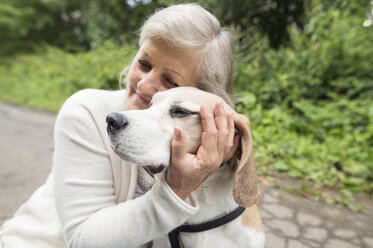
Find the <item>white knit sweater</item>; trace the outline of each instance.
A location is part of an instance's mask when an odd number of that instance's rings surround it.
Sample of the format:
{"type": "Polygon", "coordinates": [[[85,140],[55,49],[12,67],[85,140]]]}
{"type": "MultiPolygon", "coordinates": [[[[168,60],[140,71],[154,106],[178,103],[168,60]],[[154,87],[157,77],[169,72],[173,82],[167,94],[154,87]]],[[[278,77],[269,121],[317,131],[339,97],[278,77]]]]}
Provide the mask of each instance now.
{"type": "Polygon", "coordinates": [[[54,134],[55,146],[52,171],[46,183],[37,190],[26,203],[22,205],[13,218],[4,223],[0,230],[0,248],[54,248],[71,247],[78,248],[87,247],[91,248],[98,247],[146,247],[148,242],[167,233],[184,222],[189,217],[196,213],[198,209],[197,199],[193,199],[194,205],[190,205],[179,198],[163,179],[154,185],[147,193],[142,196],[135,198],[135,193],[138,175],[138,167],[122,160],[112,151],[106,135],[106,117],[109,113],[124,110],[125,102],[125,91],[83,90],[70,97],[62,107],[57,117],[54,134]]]}

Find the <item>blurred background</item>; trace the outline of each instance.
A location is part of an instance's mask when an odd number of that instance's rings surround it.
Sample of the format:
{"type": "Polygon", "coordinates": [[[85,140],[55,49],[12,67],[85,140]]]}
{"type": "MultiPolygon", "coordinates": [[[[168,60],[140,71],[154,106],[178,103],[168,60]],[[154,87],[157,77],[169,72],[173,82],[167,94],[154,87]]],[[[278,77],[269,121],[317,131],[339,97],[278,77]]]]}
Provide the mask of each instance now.
{"type": "MultiPolygon", "coordinates": [[[[291,192],[302,195],[310,199],[342,204],[353,210],[361,210],[358,199],[362,197],[372,199],[373,193],[373,1],[365,0],[213,0],[195,1],[217,16],[223,25],[229,27],[234,36],[236,57],[234,80],[234,91],[238,101],[237,110],[250,118],[254,137],[256,166],[263,184],[286,187],[291,192]]],[[[149,15],[159,8],[186,1],[170,0],[3,0],[0,4],[0,101],[57,112],[67,97],[82,88],[119,89],[118,79],[120,71],[129,64],[137,49],[138,30],[149,15]]]]}

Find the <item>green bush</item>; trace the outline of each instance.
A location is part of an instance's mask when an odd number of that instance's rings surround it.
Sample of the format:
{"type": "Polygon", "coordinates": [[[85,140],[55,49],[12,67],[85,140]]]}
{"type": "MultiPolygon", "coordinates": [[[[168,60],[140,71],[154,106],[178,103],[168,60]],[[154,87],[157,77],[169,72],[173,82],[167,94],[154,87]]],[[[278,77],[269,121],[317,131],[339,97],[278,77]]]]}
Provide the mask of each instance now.
{"type": "Polygon", "coordinates": [[[118,76],[122,69],[129,64],[134,54],[134,49],[128,45],[119,47],[109,42],[101,47],[89,52],[74,54],[67,53],[59,49],[48,46],[41,50],[37,54],[21,55],[6,63],[0,67],[0,100],[8,102],[21,104],[30,107],[41,108],[53,111],[57,111],[68,96],[81,89],[86,88],[109,89],[119,89],[118,76]]]}
{"type": "Polygon", "coordinates": [[[261,173],[271,175],[275,170],[286,172],[289,176],[312,180],[319,188],[330,186],[338,188],[348,196],[353,192],[367,192],[373,195],[373,51],[370,46],[373,42],[373,27],[363,27],[364,16],[355,16],[333,9],[321,10],[319,5],[315,5],[309,14],[309,21],[304,32],[299,32],[294,28],[290,28],[291,39],[290,46],[276,50],[270,49],[267,43],[261,39],[253,45],[247,56],[243,57],[236,66],[235,81],[235,91],[239,92],[240,100],[238,110],[251,118],[258,168],[261,173]]]}

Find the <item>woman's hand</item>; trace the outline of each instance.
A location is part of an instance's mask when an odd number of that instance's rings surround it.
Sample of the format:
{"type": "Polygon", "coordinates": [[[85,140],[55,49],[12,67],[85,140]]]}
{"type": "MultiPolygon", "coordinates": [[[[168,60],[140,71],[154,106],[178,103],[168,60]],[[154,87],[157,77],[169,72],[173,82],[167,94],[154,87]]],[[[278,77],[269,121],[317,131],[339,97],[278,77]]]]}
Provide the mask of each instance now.
{"type": "Polygon", "coordinates": [[[214,113],[203,104],[200,109],[200,114],[202,121],[203,132],[200,146],[196,154],[187,153],[187,138],[185,132],[178,128],[174,128],[174,134],[171,145],[172,146],[171,163],[167,173],[167,181],[169,185],[179,197],[183,200],[203,182],[207,177],[218,169],[222,163],[227,161],[232,158],[239,144],[239,135],[235,135],[233,116],[233,112],[225,113],[222,102],[218,102],[215,106],[214,113]]]}

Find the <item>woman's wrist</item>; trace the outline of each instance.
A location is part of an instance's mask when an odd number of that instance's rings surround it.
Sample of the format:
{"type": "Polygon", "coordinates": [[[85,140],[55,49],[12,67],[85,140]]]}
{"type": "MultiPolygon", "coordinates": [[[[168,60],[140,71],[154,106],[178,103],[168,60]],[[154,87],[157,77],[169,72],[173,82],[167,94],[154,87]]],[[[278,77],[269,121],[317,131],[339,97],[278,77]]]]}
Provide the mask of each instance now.
{"type": "Polygon", "coordinates": [[[170,184],[170,183],[167,179],[167,182],[170,188],[174,191],[177,196],[183,200],[184,200],[189,196],[190,192],[186,192],[186,191],[181,189],[180,187],[170,184]]]}
{"type": "Polygon", "coordinates": [[[176,193],[179,197],[179,198],[183,200],[184,202],[185,200],[190,194],[191,193],[187,193],[181,190],[179,190],[172,188],[172,186],[169,187],[175,192],[175,195],[176,193]]]}
{"type": "Polygon", "coordinates": [[[184,189],[183,188],[179,180],[172,179],[167,173],[166,177],[166,181],[169,186],[174,192],[177,196],[183,200],[184,200],[189,196],[191,192],[189,192],[184,189]]]}

